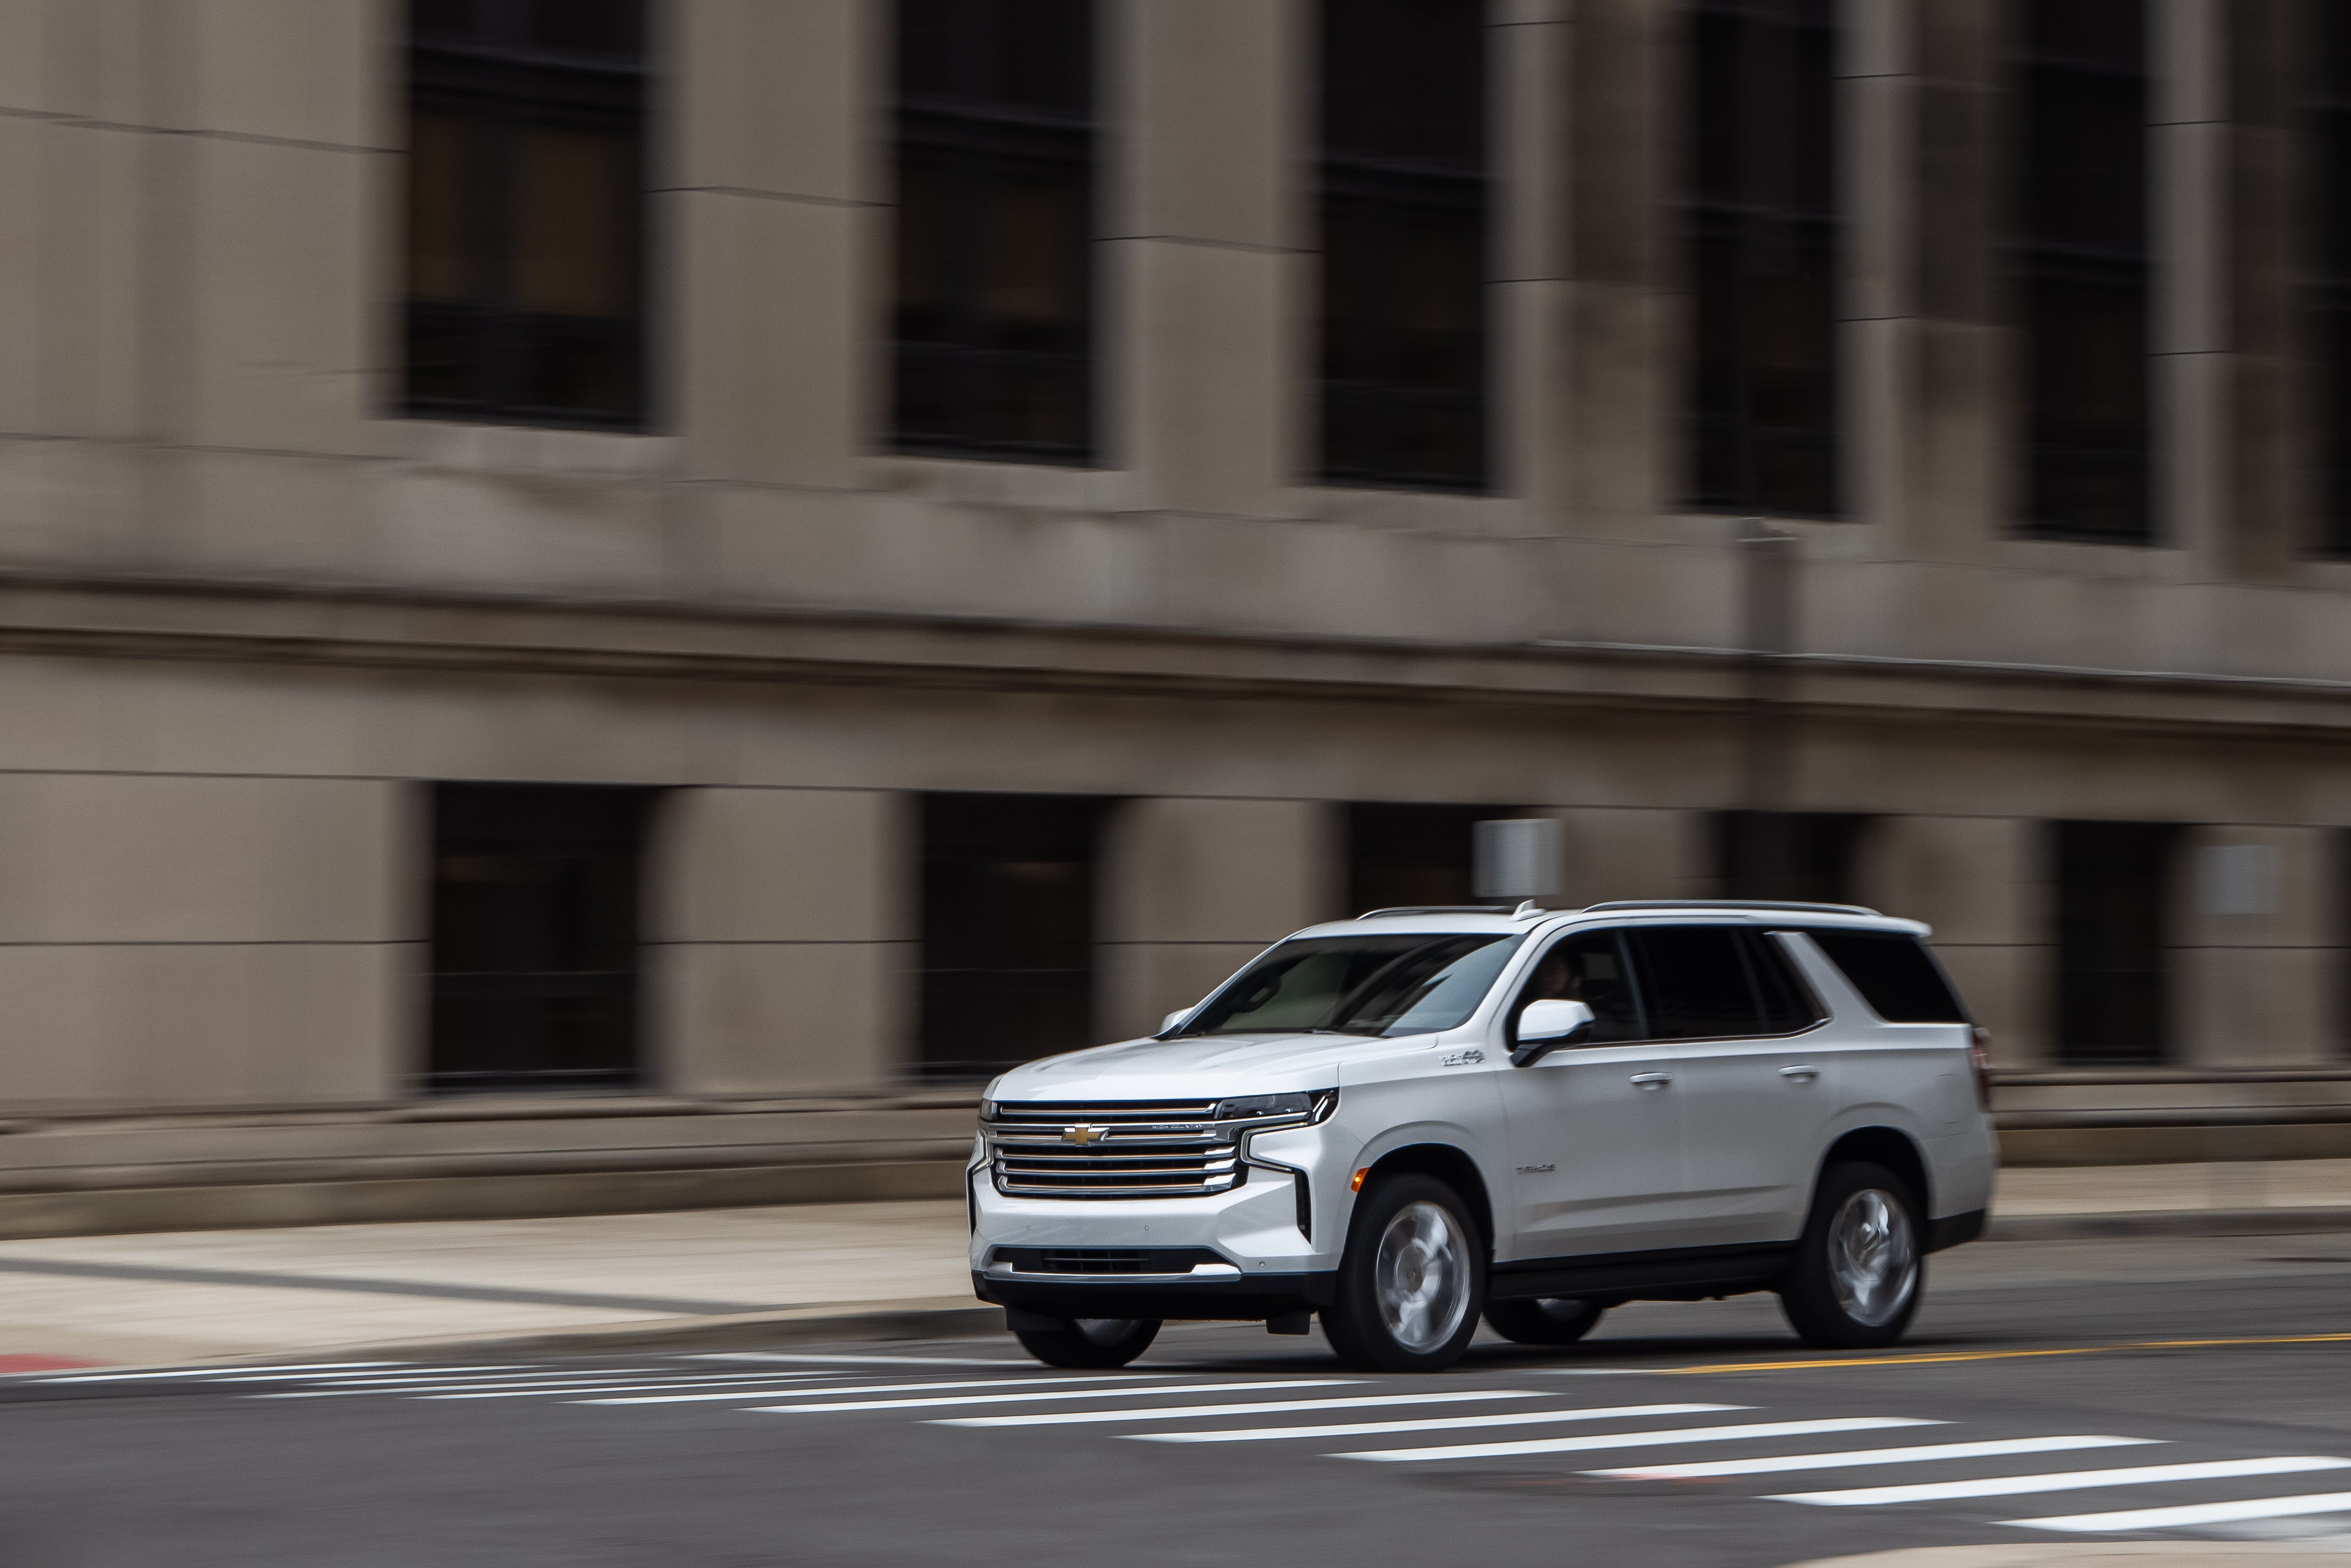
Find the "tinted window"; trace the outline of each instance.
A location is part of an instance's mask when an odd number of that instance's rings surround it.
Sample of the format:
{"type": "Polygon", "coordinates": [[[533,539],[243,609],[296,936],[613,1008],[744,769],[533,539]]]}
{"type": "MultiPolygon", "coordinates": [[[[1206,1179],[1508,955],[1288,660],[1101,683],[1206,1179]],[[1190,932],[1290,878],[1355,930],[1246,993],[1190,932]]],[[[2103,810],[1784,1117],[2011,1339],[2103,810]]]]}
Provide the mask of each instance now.
{"type": "Polygon", "coordinates": [[[1317,1031],[1379,1036],[1408,1034],[1455,1027],[1474,1012],[1521,939],[1513,935],[1420,935],[1311,938],[1282,943],[1245,971],[1176,1033],[1179,1036],[1288,1031],[1317,1031]]]}
{"type": "Polygon", "coordinates": [[[1968,1018],[1939,968],[1915,937],[1895,933],[1813,929],[1807,933],[1882,1019],[1900,1023],[1962,1023],[1968,1018]]]}
{"type": "Polygon", "coordinates": [[[1759,996],[1766,1032],[1791,1032],[1809,1027],[1826,1016],[1789,962],[1778,942],[1763,933],[1741,933],[1759,996]]]}
{"type": "Polygon", "coordinates": [[[1641,978],[1652,1039],[1718,1038],[1778,1031],[1764,1021],[1741,952],[1741,931],[1729,925],[1641,928],[1626,933],[1641,978]]]}
{"type": "Polygon", "coordinates": [[[1518,999],[1512,1018],[1531,1001],[1552,998],[1582,999],[1593,1009],[1595,1028],[1581,1043],[1598,1044],[1646,1039],[1647,1032],[1618,932],[1573,934],[1555,944],[1541,957],[1518,999]]]}

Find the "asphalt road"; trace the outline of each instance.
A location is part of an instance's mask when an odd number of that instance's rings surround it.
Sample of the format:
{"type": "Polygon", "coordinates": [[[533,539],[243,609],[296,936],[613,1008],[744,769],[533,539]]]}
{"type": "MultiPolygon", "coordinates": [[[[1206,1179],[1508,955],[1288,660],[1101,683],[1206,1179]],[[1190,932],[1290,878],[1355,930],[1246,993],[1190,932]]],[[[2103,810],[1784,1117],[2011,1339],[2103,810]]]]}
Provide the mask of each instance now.
{"type": "Polygon", "coordinates": [[[1087,1382],[1025,1362],[1009,1338],[798,1348],[784,1355],[377,1361],[165,1374],[62,1373],[0,1379],[0,1563],[8,1568],[418,1568],[448,1564],[526,1568],[764,1568],[776,1564],[1580,1563],[1770,1565],[1908,1546],[2126,1538],[2324,1541],[2351,1552],[2351,1235],[1985,1244],[1941,1257],[1912,1338],[1895,1354],[1824,1357],[1794,1343],[1770,1298],[1621,1309],[1583,1347],[1541,1354],[1483,1339],[1462,1366],[1436,1378],[1349,1375],[1309,1341],[1234,1327],[1175,1327],[1134,1369],[1087,1382]]]}

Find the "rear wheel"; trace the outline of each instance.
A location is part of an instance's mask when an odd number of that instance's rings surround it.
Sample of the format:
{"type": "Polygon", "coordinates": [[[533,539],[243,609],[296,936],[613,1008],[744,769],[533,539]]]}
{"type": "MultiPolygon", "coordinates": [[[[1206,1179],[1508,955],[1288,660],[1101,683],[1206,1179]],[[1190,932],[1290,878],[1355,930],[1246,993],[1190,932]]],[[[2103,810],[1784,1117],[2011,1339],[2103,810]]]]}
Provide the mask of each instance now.
{"type": "Polygon", "coordinates": [[[1865,1161],[1834,1166],[1823,1175],[1796,1257],[1778,1291],[1791,1326],[1809,1343],[1826,1348],[1879,1348],[1898,1341],[1917,1308],[1924,1275],[1918,1204],[1903,1179],[1884,1166],[1865,1161]]]}
{"type": "Polygon", "coordinates": [[[1484,1245],[1466,1207],[1450,1186],[1430,1176],[1405,1175],[1382,1181],[1364,1197],[1339,1272],[1334,1301],[1322,1312],[1325,1333],[1343,1363],[1353,1368],[1389,1372],[1434,1372],[1457,1361],[1475,1333],[1484,1291],[1484,1245]]]}
{"type": "Polygon", "coordinates": [[[1562,1345],[1579,1341],[1589,1333],[1607,1309],[1606,1303],[1578,1298],[1542,1298],[1489,1302],[1484,1314],[1487,1324],[1503,1337],[1519,1343],[1536,1345],[1562,1345]]]}
{"type": "Polygon", "coordinates": [[[1017,1338],[1028,1352],[1045,1364],[1061,1367],[1102,1369],[1122,1367],[1137,1358],[1153,1342],[1161,1326],[1160,1320],[1117,1320],[1077,1319],[1053,1329],[1017,1331],[1017,1338]]]}

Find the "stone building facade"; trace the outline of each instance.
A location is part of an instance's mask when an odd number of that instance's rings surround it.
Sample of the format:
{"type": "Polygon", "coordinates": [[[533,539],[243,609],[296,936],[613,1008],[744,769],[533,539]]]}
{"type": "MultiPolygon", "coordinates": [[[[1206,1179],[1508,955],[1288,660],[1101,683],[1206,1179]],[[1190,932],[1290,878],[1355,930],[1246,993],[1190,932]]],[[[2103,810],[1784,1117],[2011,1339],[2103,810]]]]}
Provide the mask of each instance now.
{"type": "Polygon", "coordinates": [[[1079,454],[904,440],[906,43],[886,0],[647,0],[639,87],[594,110],[641,128],[639,402],[575,418],[486,413],[419,382],[418,18],[393,0],[0,0],[0,1111],[22,1114],[385,1106],[464,1087],[753,1101],[874,1091],[1155,1023],[1266,942],[1364,896],[1467,896],[1472,821],[1543,816],[1560,823],[1555,900],[1831,894],[1928,921],[2007,1066],[2323,1067],[2351,1045],[2351,567],[2327,518],[2339,437],[2328,332],[2325,0],[2145,0],[2143,30],[2145,520],[2129,538],[2030,524],[2034,344],[2013,214],[2034,99],[2022,0],[1847,0],[1822,9],[1832,135],[1827,508],[1693,500],[1692,360],[1708,329],[1689,235],[1704,27],[1741,26],[1740,5],[1656,0],[1463,0],[1479,30],[1478,472],[1426,486],[1330,478],[1327,9],[1311,0],[1091,0],[1084,256],[1079,454]]]}

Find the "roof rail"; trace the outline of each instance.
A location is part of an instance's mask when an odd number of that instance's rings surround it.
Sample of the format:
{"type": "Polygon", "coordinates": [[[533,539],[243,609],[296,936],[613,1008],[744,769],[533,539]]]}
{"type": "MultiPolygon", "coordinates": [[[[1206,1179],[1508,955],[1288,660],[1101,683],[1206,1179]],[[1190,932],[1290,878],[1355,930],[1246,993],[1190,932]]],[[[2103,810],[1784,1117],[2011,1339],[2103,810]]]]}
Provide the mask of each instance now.
{"type": "Polygon", "coordinates": [[[1476,914],[1509,915],[1515,912],[1509,906],[1495,904],[1401,906],[1371,910],[1357,915],[1355,919],[1449,914],[1476,914]]]}
{"type": "Polygon", "coordinates": [[[1884,918],[1882,912],[1864,906],[1850,904],[1786,901],[1687,899],[1609,902],[1590,905],[1585,913],[1604,911],[1692,908],[1796,912],[1821,914],[1836,914],[1884,918]]]}

